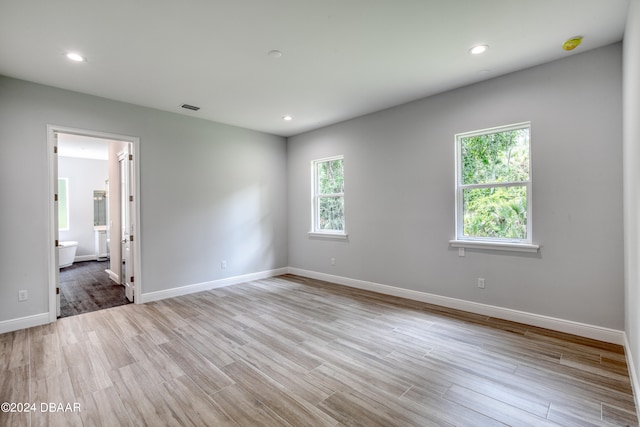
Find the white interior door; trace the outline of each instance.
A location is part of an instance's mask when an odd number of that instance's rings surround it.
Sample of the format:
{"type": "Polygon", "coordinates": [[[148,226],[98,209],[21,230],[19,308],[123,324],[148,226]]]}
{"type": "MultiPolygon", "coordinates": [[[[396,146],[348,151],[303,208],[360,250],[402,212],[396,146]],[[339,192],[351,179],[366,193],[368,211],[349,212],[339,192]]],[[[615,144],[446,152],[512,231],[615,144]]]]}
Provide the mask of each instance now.
{"type": "Polygon", "coordinates": [[[56,247],[54,249],[55,255],[54,279],[56,306],[56,317],[60,317],[60,290],[59,267],[59,255],[58,251],[59,237],[59,194],[58,165],[58,133],[54,131],[53,138],[53,167],[54,203],[53,213],[54,219],[54,243],[56,247]]]}
{"type": "Polygon", "coordinates": [[[135,225],[132,220],[133,199],[132,182],[131,176],[132,168],[132,159],[130,146],[127,144],[127,148],[118,154],[120,182],[121,190],[121,220],[122,268],[121,280],[125,288],[126,297],[130,301],[134,301],[134,266],[133,259],[135,239],[134,234],[134,229],[135,225]]]}

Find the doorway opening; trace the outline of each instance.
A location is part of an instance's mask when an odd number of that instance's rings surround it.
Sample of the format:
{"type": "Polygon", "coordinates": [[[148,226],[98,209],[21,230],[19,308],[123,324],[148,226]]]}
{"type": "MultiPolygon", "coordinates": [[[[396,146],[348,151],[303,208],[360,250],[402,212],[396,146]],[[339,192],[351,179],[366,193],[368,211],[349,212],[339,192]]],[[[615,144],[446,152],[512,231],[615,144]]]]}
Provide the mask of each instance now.
{"type": "Polygon", "coordinates": [[[50,320],[140,301],[139,246],[136,234],[137,226],[136,220],[139,216],[137,160],[139,138],[49,125],[48,132],[52,202],[50,207],[52,248],[50,256],[50,320]]]}

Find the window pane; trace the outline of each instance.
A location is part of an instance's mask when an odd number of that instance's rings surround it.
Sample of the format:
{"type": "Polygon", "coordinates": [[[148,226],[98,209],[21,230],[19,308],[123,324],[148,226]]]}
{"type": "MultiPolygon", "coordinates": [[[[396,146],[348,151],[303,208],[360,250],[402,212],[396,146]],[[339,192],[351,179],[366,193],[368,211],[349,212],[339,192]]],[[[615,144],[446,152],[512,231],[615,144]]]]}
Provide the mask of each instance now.
{"type": "Polygon", "coordinates": [[[464,218],[463,233],[465,237],[484,237],[514,239],[527,239],[527,188],[523,186],[510,186],[506,187],[463,189],[464,209],[464,218]]]}
{"type": "Polygon", "coordinates": [[[319,194],[335,194],[344,192],[344,176],[343,161],[339,159],[337,160],[327,161],[318,163],[318,190],[319,194]]]}
{"type": "Polygon", "coordinates": [[[318,202],[319,206],[319,218],[318,229],[323,230],[333,230],[340,231],[344,230],[344,197],[320,197],[318,202]]]}
{"type": "Polygon", "coordinates": [[[462,184],[480,184],[498,182],[520,182],[529,180],[529,128],[494,133],[461,138],[462,174],[462,184]]]}

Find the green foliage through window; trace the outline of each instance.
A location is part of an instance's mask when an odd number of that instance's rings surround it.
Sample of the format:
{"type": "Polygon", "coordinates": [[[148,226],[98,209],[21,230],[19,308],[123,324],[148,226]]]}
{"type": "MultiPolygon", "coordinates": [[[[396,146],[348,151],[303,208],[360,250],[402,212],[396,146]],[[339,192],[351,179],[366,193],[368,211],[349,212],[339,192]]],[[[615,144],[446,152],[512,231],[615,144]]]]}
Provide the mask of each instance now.
{"type": "Polygon", "coordinates": [[[462,184],[480,184],[504,182],[520,182],[529,180],[529,128],[460,138],[462,161],[462,184]]]}
{"type": "Polygon", "coordinates": [[[526,186],[514,187],[478,188],[463,190],[464,216],[464,235],[471,237],[482,237],[516,239],[522,240],[527,238],[527,228],[526,219],[527,207],[526,186]]]}
{"type": "Polygon", "coordinates": [[[344,231],[345,227],[344,212],[344,167],[342,158],[331,158],[333,159],[319,160],[313,162],[314,177],[315,181],[314,186],[314,231],[344,231]]]}
{"type": "Polygon", "coordinates": [[[485,133],[464,134],[457,137],[459,158],[458,195],[459,210],[458,215],[458,234],[462,231],[462,238],[496,239],[530,241],[528,222],[528,206],[530,194],[530,150],[529,125],[525,124],[485,133]]]}

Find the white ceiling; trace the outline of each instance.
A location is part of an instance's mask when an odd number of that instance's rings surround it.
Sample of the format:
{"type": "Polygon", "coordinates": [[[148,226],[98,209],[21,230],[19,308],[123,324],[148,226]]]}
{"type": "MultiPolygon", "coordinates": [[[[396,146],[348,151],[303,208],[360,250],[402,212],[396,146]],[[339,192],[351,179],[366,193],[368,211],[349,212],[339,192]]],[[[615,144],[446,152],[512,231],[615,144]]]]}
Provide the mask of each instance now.
{"type": "Polygon", "coordinates": [[[289,136],[444,91],[620,41],[624,31],[628,0],[197,0],[185,1],[163,0],[0,0],[0,74],[99,96],[285,136],[289,136]],[[572,52],[563,51],[560,44],[575,34],[585,36],[582,45],[572,52]],[[476,58],[467,51],[476,44],[490,44],[489,52],[476,58]],[[75,64],[64,57],[71,50],[86,56],[87,62],[75,64]],[[179,107],[185,102],[202,108],[196,113],[179,107]],[[283,52],[280,59],[267,55],[273,49],[283,52]],[[291,122],[282,121],[284,115],[294,116],[291,122]]]}
{"type": "Polygon", "coordinates": [[[108,160],[108,150],[109,140],[102,139],[79,135],[58,133],[58,153],[59,157],[67,157],[100,160],[108,160]]]}

